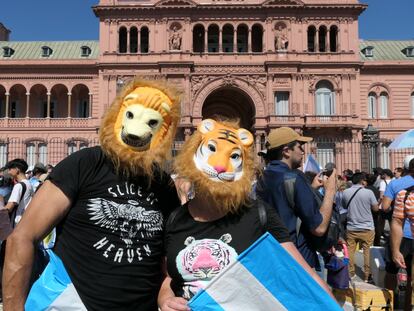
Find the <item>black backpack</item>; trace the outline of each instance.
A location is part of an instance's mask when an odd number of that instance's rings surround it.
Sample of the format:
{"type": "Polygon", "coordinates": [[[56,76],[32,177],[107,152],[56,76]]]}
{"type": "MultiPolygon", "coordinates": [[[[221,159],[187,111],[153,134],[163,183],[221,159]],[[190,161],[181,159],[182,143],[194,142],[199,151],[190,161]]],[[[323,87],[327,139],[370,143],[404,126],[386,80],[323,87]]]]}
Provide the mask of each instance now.
{"type": "MultiPolygon", "coordinates": [[[[317,251],[321,253],[327,251],[334,246],[336,246],[340,237],[340,217],[339,208],[334,205],[328,229],[323,236],[319,237],[310,234],[310,239],[312,248],[317,251]]],[[[295,184],[298,172],[296,173],[292,172],[288,172],[284,174],[284,185],[285,191],[290,209],[291,207],[294,212],[297,216],[294,199],[295,195],[295,184]]],[[[317,193],[309,184],[309,186],[313,193],[316,201],[318,202],[318,206],[321,207],[323,199],[319,193],[317,193]]],[[[298,237],[302,223],[299,217],[297,217],[296,232],[298,237]]]]}

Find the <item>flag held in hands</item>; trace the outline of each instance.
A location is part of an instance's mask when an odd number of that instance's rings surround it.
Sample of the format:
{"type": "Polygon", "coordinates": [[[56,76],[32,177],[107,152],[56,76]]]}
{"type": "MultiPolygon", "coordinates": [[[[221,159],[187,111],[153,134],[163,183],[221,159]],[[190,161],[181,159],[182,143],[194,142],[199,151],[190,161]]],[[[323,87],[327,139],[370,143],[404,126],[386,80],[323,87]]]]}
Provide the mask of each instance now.
{"type": "Polygon", "coordinates": [[[235,311],[246,311],[261,310],[266,311],[291,310],[318,310],[327,310],[331,311],[342,310],[339,306],[313,279],[281,246],[270,234],[266,233],[239,256],[237,261],[230,265],[220,274],[213,279],[206,288],[202,290],[190,300],[189,305],[192,311],[214,311],[218,310],[235,311]]]}

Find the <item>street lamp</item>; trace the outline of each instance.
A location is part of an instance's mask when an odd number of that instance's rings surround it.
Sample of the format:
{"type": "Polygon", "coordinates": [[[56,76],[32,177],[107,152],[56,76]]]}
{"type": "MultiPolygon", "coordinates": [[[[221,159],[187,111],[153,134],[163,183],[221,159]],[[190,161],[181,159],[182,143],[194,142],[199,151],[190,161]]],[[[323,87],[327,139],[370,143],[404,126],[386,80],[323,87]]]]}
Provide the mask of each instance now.
{"type": "Polygon", "coordinates": [[[372,172],[373,168],[377,167],[377,148],[380,141],[379,138],[379,133],[378,129],[374,128],[372,124],[368,124],[367,128],[363,129],[362,132],[362,144],[367,148],[368,152],[368,172],[372,172]]]}

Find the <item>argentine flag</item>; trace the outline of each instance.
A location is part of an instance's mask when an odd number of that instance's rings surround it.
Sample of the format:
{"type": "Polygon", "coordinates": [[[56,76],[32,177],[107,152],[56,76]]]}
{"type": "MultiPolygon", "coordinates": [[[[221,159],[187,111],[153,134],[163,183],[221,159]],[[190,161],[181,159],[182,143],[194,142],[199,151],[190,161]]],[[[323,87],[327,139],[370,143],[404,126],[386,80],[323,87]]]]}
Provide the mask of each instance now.
{"type": "Polygon", "coordinates": [[[306,310],[331,311],[342,310],[339,306],[313,279],[279,244],[270,234],[266,233],[239,256],[237,261],[230,265],[210,282],[207,287],[199,292],[190,300],[189,305],[192,311],[216,311],[220,310],[233,311],[250,311],[261,310],[265,311],[294,310],[302,311],[306,310]]]}
{"type": "Polygon", "coordinates": [[[319,173],[321,170],[321,168],[319,164],[314,157],[310,154],[309,154],[305,162],[303,169],[304,172],[310,171],[315,173],[319,173]]]}
{"type": "Polygon", "coordinates": [[[39,279],[32,286],[25,304],[25,310],[30,311],[54,311],[58,310],[73,311],[87,311],[80,298],[60,258],[50,250],[48,250],[50,260],[48,264],[39,279]]]}

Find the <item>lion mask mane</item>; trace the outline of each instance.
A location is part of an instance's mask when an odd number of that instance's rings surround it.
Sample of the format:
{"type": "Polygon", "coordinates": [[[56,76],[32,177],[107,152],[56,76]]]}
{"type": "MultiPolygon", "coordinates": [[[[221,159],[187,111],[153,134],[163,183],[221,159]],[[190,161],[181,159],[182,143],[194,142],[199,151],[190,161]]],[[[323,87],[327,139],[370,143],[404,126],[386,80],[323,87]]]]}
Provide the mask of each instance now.
{"type": "Polygon", "coordinates": [[[100,143],[104,152],[112,161],[118,173],[129,175],[145,175],[151,178],[155,167],[161,167],[170,156],[171,149],[180,115],[180,93],[165,82],[140,79],[135,79],[127,84],[108,109],[102,121],[100,132],[100,143]]]}
{"type": "Polygon", "coordinates": [[[237,210],[248,202],[250,192],[255,171],[253,150],[253,137],[251,133],[243,128],[239,128],[238,123],[233,121],[215,121],[211,119],[207,119],[202,121],[197,130],[184,144],[182,150],[175,159],[174,165],[175,171],[178,175],[186,178],[194,184],[195,195],[206,194],[213,202],[217,207],[227,212],[235,213],[237,210]]]}

